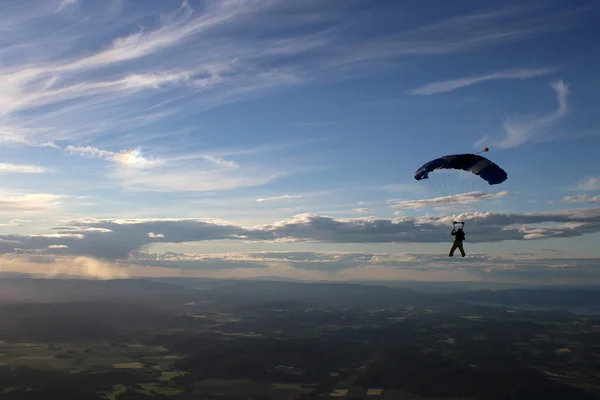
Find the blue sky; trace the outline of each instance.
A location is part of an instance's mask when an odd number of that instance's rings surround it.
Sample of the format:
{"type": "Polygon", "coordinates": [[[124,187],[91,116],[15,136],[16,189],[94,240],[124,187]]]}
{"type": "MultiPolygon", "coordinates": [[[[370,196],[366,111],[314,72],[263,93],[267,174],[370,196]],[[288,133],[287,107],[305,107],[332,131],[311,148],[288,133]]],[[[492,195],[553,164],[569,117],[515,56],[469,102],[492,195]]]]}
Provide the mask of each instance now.
{"type": "Polygon", "coordinates": [[[600,281],[600,200],[599,53],[599,7],[593,1],[475,2],[329,1],[143,1],[0,1],[0,172],[2,179],[0,198],[0,270],[50,275],[64,273],[106,278],[128,276],[283,276],[301,279],[342,279],[491,280],[544,283],[600,281]],[[508,171],[508,181],[493,187],[470,173],[435,173],[428,182],[413,180],[416,168],[440,155],[476,152],[485,146],[491,151],[485,155],[508,171]],[[467,220],[467,259],[448,259],[452,219],[467,220]]]}

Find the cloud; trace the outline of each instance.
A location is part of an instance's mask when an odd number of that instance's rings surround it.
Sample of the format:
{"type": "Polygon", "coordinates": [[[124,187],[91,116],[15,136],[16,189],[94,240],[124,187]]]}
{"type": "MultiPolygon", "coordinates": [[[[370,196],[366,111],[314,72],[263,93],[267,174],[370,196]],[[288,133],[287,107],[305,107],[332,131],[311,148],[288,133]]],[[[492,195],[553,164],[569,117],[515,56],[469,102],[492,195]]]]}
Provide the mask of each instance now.
{"type": "Polygon", "coordinates": [[[107,177],[113,182],[117,182],[120,186],[129,190],[162,191],[193,191],[224,190],[242,187],[260,186],[284,174],[281,169],[277,172],[271,172],[266,168],[254,166],[245,166],[241,168],[237,162],[209,154],[186,154],[161,158],[143,156],[141,149],[125,150],[114,152],[90,146],[67,146],[64,151],[74,154],[105,160],[110,162],[116,167],[109,170],[107,177]]]}
{"type": "Polygon", "coordinates": [[[0,143],[7,145],[13,144],[34,147],[43,147],[54,148],[59,149],[59,146],[52,142],[51,141],[41,142],[27,136],[10,131],[4,130],[0,127],[0,143]]]}
{"type": "Polygon", "coordinates": [[[235,168],[239,167],[239,165],[237,162],[230,160],[226,160],[225,158],[221,157],[217,157],[209,155],[203,155],[199,157],[205,160],[210,161],[218,165],[220,165],[228,167],[235,168]]]}
{"type": "Polygon", "coordinates": [[[536,251],[525,254],[469,254],[468,258],[452,259],[439,254],[401,253],[281,251],[260,252],[215,253],[211,254],[167,252],[137,252],[127,261],[103,261],[87,257],[75,257],[66,255],[16,254],[0,255],[0,272],[13,272],[26,273],[45,278],[62,275],[67,275],[97,279],[109,279],[140,276],[153,277],[215,277],[244,278],[262,276],[276,276],[310,280],[371,281],[384,280],[388,281],[401,280],[441,281],[446,280],[463,281],[529,283],[537,285],[550,284],[600,284],[600,258],[582,258],[550,257],[542,251],[536,251]]]}
{"type": "Polygon", "coordinates": [[[545,284],[586,283],[600,283],[600,258],[573,258],[557,257],[549,258],[544,250],[520,254],[470,254],[468,258],[450,259],[445,255],[422,253],[383,253],[357,252],[265,251],[256,253],[245,252],[205,254],[168,252],[162,253],[137,252],[130,262],[144,266],[198,271],[253,270],[255,275],[267,274],[285,276],[298,270],[318,272],[325,275],[313,275],[312,279],[348,279],[377,280],[386,277],[393,279],[403,279],[406,273],[422,273],[411,276],[422,279],[431,273],[431,279],[443,280],[442,277],[449,273],[462,271],[461,280],[469,280],[545,284]]]}
{"type": "Polygon", "coordinates": [[[116,154],[113,152],[104,150],[91,146],[83,146],[81,147],[69,145],[64,150],[72,154],[77,154],[90,157],[105,159],[110,159],[116,154]]]}
{"type": "Polygon", "coordinates": [[[499,140],[491,140],[485,137],[474,144],[475,148],[486,144],[503,149],[515,148],[523,145],[527,143],[535,143],[547,140],[558,122],[566,117],[568,112],[567,103],[568,86],[562,80],[551,82],[551,87],[556,93],[558,108],[554,111],[550,113],[542,115],[536,115],[514,119],[514,120],[509,119],[503,125],[505,136],[499,140]]]}
{"type": "Polygon", "coordinates": [[[41,251],[51,245],[66,245],[70,255],[97,257],[103,259],[127,259],[131,253],[151,243],[177,243],[224,240],[234,240],[252,242],[284,242],[288,241],[330,243],[439,243],[448,241],[447,229],[456,218],[466,223],[467,239],[471,243],[490,243],[494,242],[576,237],[600,232],[600,208],[583,208],[550,212],[504,214],[500,213],[465,212],[460,214],[441,217],[428,215],[416,217],[402,216],[391,218],[364,217],[339,219],[311,214],[302,214],[270,224],[243,226],[225,221],[210,219],[132,219],[126,220],[94,219],[90,218],[70,221],[67,225],[51,227],[55,234],[1,235],[2,243],[0,252],[11,253],[17,248],[21,251],[41,251]],[[161,233],[149,237],[148,232],[161,233]]]}
{"type": "Polygon", "coordinates": [[[550,68],[539,68],[537,69],[519,69],[497,72],[484,75],[430,83],[422,87],[410,90],[407,93],[411,95],[429,95],[453,91],[465,87],[479,83],[492,80],[527,79],[543,76],[556,71],[556,69],[550,68]]]}
{"type": "MultiPolygon", "coordinates": [[[[49,256],[13,254],[0,255],[0,272],[17,272],[29,274],[35,277],[48,278],[59,276],[72,276],[80,278],[97,279],[103,279],[127,278],[131,276],[130,271],[127,265],[120,265],[112,263],[108,263],[88,257],[81,257],[59,256],[55,255],[49,256]]],[[[152,272],[148,269],[147,273],[151,276],[152,272]]]]}
{"type": "Polygon", "coordinates": [[[143,156],[141,149],[123,150],[119,152],[113,152],[96,148],[91,146],[79,147],[70,145],[65,148],[65,151],[73,154],[77,154],[90,157],[104,159],[123,166],[138,168],[150,168],[160,165],[164,162],[157,159],[150,159],[143,156]]]}
{"type": "Polygon", "coordinates": [[[133,255],[134,260],[137,264],[173,268],[205,269],[214,270],[229,268],[293,268],[313,270],[331,271],[348,269],[370,265],[407,267],[411,262],[417,261],[415,257],[405,254],[377,254],[361,252],[316,252],[302,251],[298,252],[284,251],[280,252],[274,251],[267,251],[258,253],[251,253],[241,252],[208,254],[168,252],[160,253],[138,252],[133,255]]]}
{"type": "Polygon", "coordinates": [[[582,194],[584,195],[572,196],[567,196],[562,199],[564,200],[571,203],[600,203],[600,196],[590,196],[587,194],[582,194]]]}
{"type": "Polygon", "coordinates": [[[0,163],[0,174],[5,173],[20,173],[29,174],[42,173],[47,171],[47,168],[37,166],[20,164],[4,163],[0,163]]]}
{"type": "Polygon", "coordinates": [[[579,191],[587,191],[600,190],[600,178],[598,177],[594,177],[590,176],[590,177],[585,178],[577,183],[577,184],[568,189],[568,190],[579,191]]]}
{"type": "Polygon", "coordinates": [[[370,211],[370,209],[365,207],[361,207],[363,208],[359,208],[355,209],[355,212],[360,213],[365,213],[370,211]]]}
{"type": "Polygon", "coordinates": [[[132,150],[125,150],[118,153],[113,156],[112,160],[118,164],[136,168],[150,168],[161,164],[161,160],[149,159],[141,155],[141,149],[134,149],[132,150]]]}
{"type": "Polygon", "coordinates": [[[0,223],[0,226],[23,226],[23,224],[26,224],[32,222],[31,220],[13,219],[6,223],[0,223]]]}
{"type": "Polygon", "coordinates": [[[159,170],[153,169],[130,168],[126,169],[121,168],[110,171],[110,177],[119,183],[121,187],[127,190],[170,192],[179,191],[183,192],[227,190],[238,188],[261,186],[285,174],[285,172],[273,172],[261,167],[247,167],[242,170],[233,170],[226,168],[209,169],[185,165],[166,165],[159,170]]]}
{"type": "Polygon", "coordinates": [[[62,195],[35,193],[23,194],[21,193],[11,193],[3,195],[0,195],[0,214],[31,213],[37,213],[46,212],[57,209],[61,204],[61,200],[66,196],[62,195]]]}
{"type": "Polygon", "coordinates": [[[256,201],[259,202],[277,201],[284,200],[293,199],[297,199],[302,198],[302,196],[296,195],[287,195],[286,193],[286,195],[270,197],[262,198],[257,198],[256,201]]]}
{"type": "MultiPolygon", "coordinates": [[[[134,1],[88,3],[64,0],[59,2],[41,2],[35,6],[15,5],[0,21],[4,34],[0,52],[4,61],[0,69],[0,114],[13,124],[15,132],[28,128],[36,143],[93,138],[142,126],[146,129],[132,135],[141,139],[153,135],[170,135],[155,123],[167,117],[190,116],[209,108],[262,95],[272,91],[300,84],[352,77],[358,72],[375,73],[388,65],[388,60],[411,56],[430,56],[472,51],[485,47],[522,40],[535,36],[568,28],[576,23],[581,10],[553,14],[536,7],[520,7],[433,20],[425,16],[417,28],[410,28],[391,34],[384,28],[381,32],[370,29],[371,17],[357,22],[353,13],[361,11],[351,4],[333,10],[329,7],[318,9],[310,2],[291,7],[284,1],[206,1],[199,10],[190,1],[175,5],[161,3],[150,9],[137,7],[134,1]],[[346,34],[349,23],[364,34],[356,36],[346,34]],[[58,31],[52,28],[59,25],[65,28],[58,31]]],[[[390,10],[379,6],[373,8],[373,19],[383,16],[390,10]]],[[[186,128],[195,129],[192,121],[186,128]]]]}
{"type": "Polygon", "coordinates": [[[484,200],[504,197],[509,195],[512,193],[504,191],[493,194],[476,191],[467,193],[420,200],[406,200],[402,201],[394,200],[390,201],[395,203],[389,207],[398,208],[412,209],[436,206],[458,205],[473,204],[484,200]]]}

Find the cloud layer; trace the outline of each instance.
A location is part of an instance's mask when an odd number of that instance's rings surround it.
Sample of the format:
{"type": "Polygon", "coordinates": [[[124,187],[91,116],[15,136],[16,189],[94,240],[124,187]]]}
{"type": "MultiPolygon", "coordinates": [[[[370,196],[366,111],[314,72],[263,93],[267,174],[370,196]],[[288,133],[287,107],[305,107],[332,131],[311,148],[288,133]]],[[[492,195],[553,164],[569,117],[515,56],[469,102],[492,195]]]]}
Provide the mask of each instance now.
{"type": "Polygon", "coordinates": [[[278,251],[219,253],[208,254],[165,252],[135,252],[128,260],[115,262],[101,261],[87,257],[58,255],[53,256],[16,254],[0,255],[0,272],[23,272],[46,277],[63,274],[105,279],[141,276],[158,277],[162,276],[239,278],[255,276],[281,277],[314,280],[424,280],[437,281],[442,280],[528,283],[537,285],[550,284],[600,284],[600,258],[568,258],[555,251],[541,249],[531,253],[485,254],[470,254],[468,258],[452,259],[444,255],[415,253],[401,253],[278,251]]]}
{"type": "Polygon", "coordinates": [[[416,217],[401,216],[389,219],[371,217],[340,219],[317,215],[305,214],[271,224],[252,226],[243,226],[218,220],[184,219],[108,220],[91,219],[75,220],[64,225],[51,227],[52,234],[12,235],[0,236],[3,241],[0,252],[7,253],[27,251],[39,253],[52,253],[50,246],[67,246],[59,249],[73,255],[89,256],[106,259],[127,259],[131,253],[150,243],[179,243],[213,240],[258,241],[272,242],[281,241],[293,241],[335,243],[433,243],[446,242],[448,238],[447,228],[457,218],[466,223],[467,240],[474,243],[573,237],[600,232],[600,208],[588,208],[549,212],[502,214],[471,212],[445,217],[426,216],[416,217]]]}

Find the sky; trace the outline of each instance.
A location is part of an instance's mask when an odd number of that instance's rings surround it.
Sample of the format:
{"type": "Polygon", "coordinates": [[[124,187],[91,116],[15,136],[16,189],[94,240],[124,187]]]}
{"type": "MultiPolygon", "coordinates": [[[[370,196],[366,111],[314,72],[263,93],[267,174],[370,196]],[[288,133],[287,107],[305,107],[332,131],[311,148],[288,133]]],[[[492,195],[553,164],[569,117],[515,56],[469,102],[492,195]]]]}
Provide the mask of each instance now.
{"type": "Polygon", "coordinates": [[[42,276],[75,275],[101,279],[150,276],[215,277],[281,277],[310,280],[491,281],[536,284],[600,284],[600,101],[599,4],[591,0],[487,1],[442,2],[436,1],[302,0],[137,1],[133,0],[0,0],[0,272],[22,272],[42,276]],[[416,181],[413,174],[422,164],[444,155],[479,152],[484,146],[490,149],[484,155],[508,172],[508,180],[494,186],[465,171],[435,171],[428,180],[416,181]],[[448,257],[453,220],[465,221],[467,257],[448,257]]]}

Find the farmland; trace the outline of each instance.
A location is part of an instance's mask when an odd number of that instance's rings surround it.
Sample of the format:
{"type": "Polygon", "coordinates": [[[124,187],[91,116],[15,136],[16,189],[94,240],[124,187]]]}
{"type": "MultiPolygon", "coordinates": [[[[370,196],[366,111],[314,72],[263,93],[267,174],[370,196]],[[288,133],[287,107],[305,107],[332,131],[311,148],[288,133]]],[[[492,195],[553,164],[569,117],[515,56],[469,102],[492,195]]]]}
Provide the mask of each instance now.
{"type": "Polygon", "coordinates": [[[575,315],[566,311],[544,312],[521,310],[509,307],[489,307],[450,301],[438,295],[407,295],[401,290],[396,298],[375,287],[369,297],[356,296],[354,287],[348,286],[344,295],[328,296],[307,285],[294,292],[278,283],[267,285],[274,293],[266,296],[265,285],[261,282],[254,291],[245,288],[243,294],[235,293],[235,288],[227,288],[229,296],[224,296],[224,289],[196,292],[199,300],[189,305],[189,293],[183,289],[183,298],[154,294],[145,301],[69,301],[26,304],[13,302],[0,305],[0,390],[3,399],[33,399],[44,398],[125,400],[132,399],[266,399],[353,398],[421,400],[500,399],[512,395],[516,398],[551,398],[594,399],[600,395],[600,318],[593,315],[575,315]]]}

